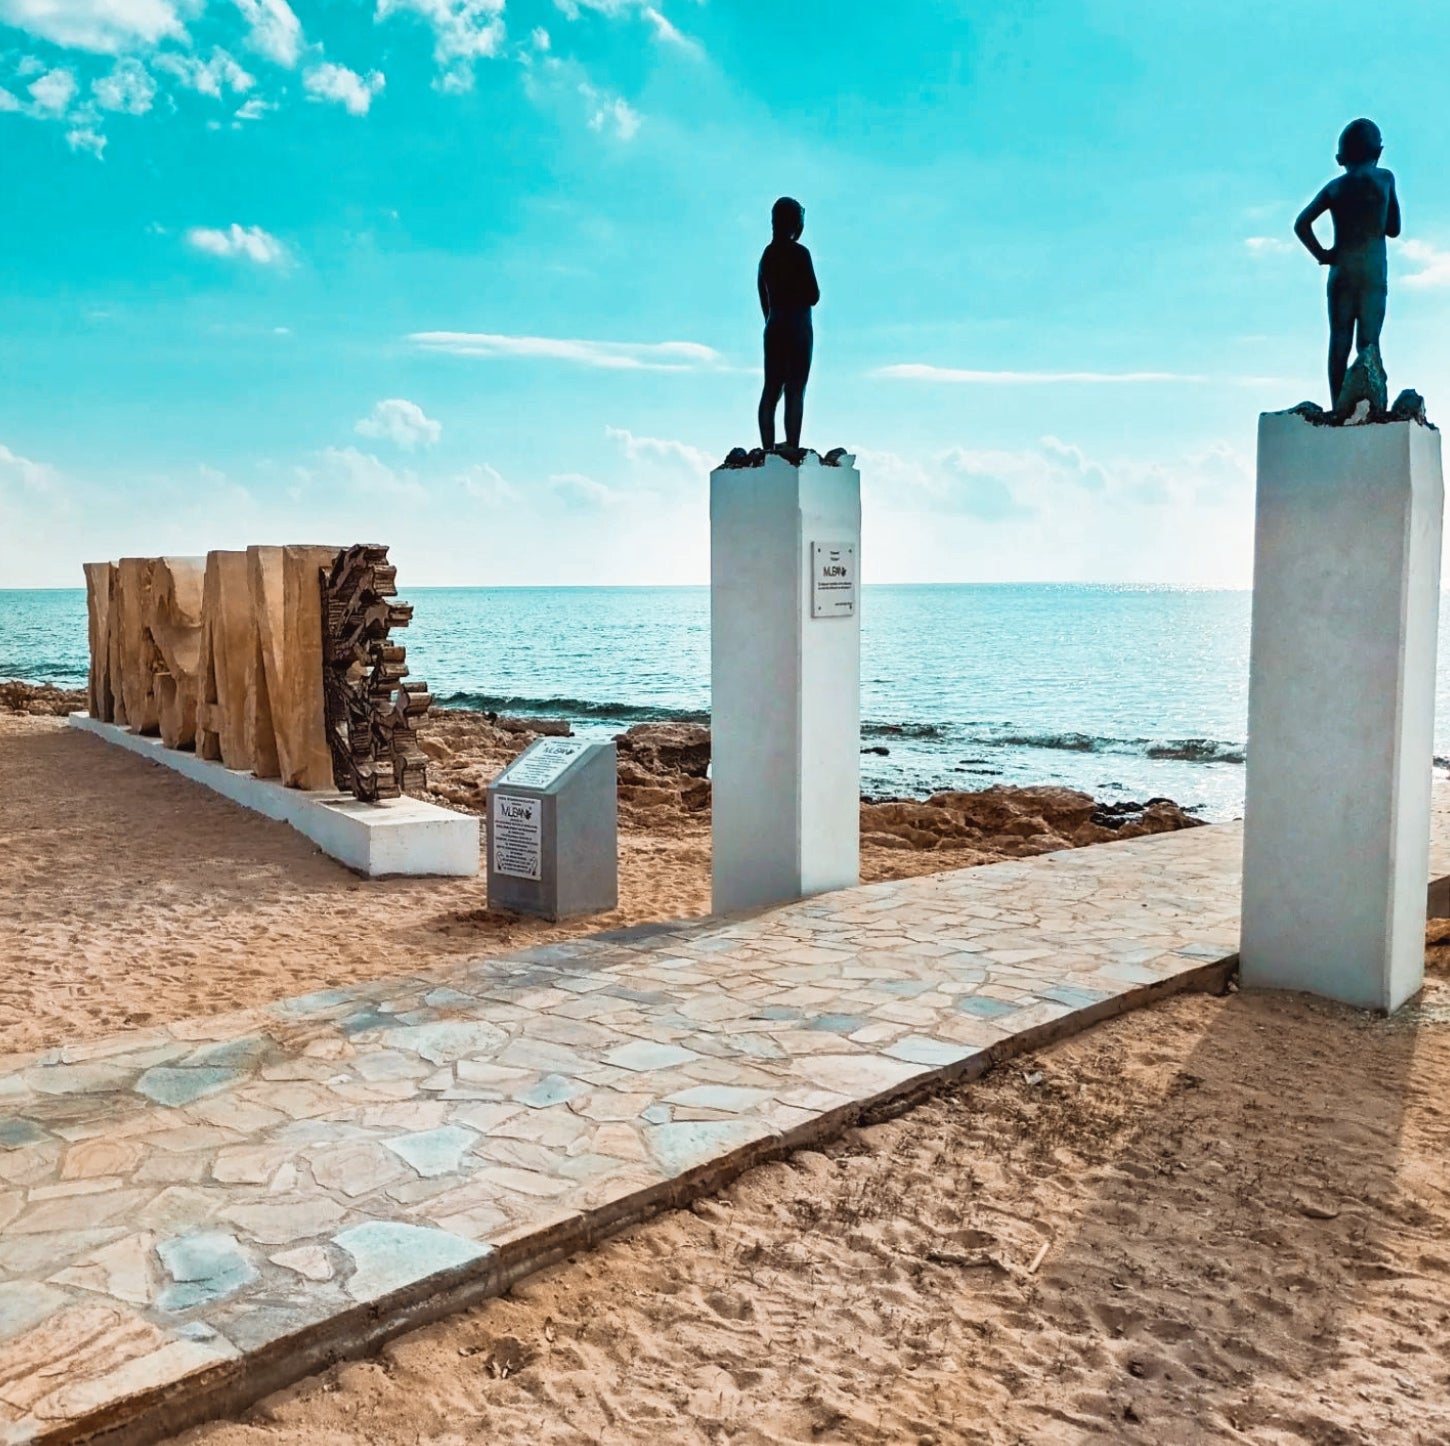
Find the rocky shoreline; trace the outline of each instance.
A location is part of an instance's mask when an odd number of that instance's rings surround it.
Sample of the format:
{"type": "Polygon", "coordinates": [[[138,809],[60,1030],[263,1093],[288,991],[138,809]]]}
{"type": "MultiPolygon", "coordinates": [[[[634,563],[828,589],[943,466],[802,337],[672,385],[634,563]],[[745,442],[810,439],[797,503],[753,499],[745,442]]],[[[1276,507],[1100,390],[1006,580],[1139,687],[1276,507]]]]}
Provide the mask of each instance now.
{"type": "MultiPolygon", "coordinates": [[[[1169,799],[1106,803],[1079,791],[1049,785],[1021,787],[999,785],[978,791],[942,791],[925,799],[863,798],[859,809],[863,850],[909,853],[936,851],[954,855],[943,867],[1017,857],[1199,826],[1202,821],[1169,799]]],[[[711,797],[709,727],[690,723],[637,724],[617,736],[620,821],[623,829],[654,833],[707,832],[711,797]]],[[[483,817],[491,782],[503,768],[539,737],[571,735],[567,721],[456,709],[436,709],[420,727],[420,743],[429,760],[426,796],[447,806],[483,817]]],[[[0,683],[0,711],[58,717],[85,707],[84,692],[15,681],[0,683]]],[[[884,860],[884,873],[898,872],[884,860]]]]}

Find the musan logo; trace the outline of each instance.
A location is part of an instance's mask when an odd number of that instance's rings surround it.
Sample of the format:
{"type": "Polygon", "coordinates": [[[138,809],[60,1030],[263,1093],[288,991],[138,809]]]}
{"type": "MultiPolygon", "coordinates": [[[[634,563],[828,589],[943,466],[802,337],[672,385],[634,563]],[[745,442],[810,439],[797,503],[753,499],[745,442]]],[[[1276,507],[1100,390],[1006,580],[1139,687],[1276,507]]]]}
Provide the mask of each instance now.
{"type": "Polygon", "coordinates": [[[532,819],[536,805],[535,801],[502,797],[498,800],[498,812],[500,817],[509,821],[528,821],[532,819]]]}

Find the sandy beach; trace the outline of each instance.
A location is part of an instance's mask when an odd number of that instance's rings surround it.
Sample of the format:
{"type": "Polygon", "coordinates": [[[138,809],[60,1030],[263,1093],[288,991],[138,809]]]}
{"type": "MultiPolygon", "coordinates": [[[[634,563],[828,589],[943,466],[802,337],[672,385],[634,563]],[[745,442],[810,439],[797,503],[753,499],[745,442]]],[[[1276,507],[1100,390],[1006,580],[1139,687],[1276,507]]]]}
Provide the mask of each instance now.
{"type": "MultiPolygon", "coordinates": [[[[0,920],[0,1053],[31,1050],[149,1024],[252,1007],[338,983],[385,977],[437,961],[495,953],[638,922],[701,915],[709,912],[709,812],[702,730],[676,724],[646,731],[621,757],[620,908],[609,914],[555,924],[487,909],[485,879],[361,881],[291,830],[258,817],[163,770],[69,729],[52,713],[0,713],[0,796],[5,798],[0,890],[11,903],[0,920]]],[[[1063,789],[941,796],[943,802],[863,805],[863,878],[868,881],[912,875],[1180,826],[1188,819],[1169,804],[1097,825],[1091,800],[1063,789]]],[[[428,724],[429,784],[437,800],[481,815],[487,782],[537,735],[516,723],[497,724],[477,714],[440,712],[428,724]]],[[[12,689],[15,704],[57,710],[81,706],[77,695],[23,696],[12,689]]]]}
{"type": "MultiPolygon", "coordinates": [[[[1424,1000],[1391,1022],[1284,995],[1184,996],[1109,1023],[905,1113],[744,1176],[720,1195],[638,1227],[481,1307],[399,1339],[372,1360],[339,1367],[180,1440],[217,1446],[257,1443],[680,1442],[1431,1442],[1441,1440],[1450,1343],[1449,946],[1433,943],[1424,1000]]],[[[621,909],[606,918],[552,925],[487,911],[483,881],[359,881],[286,829],[253,817],[161,770],[34,713],[0,715],[0,788],[5,795],[0,1052],[40,1049],[158,1021],[240,1009],[317,988],[646,919],[701,913],[708,909],[708,797],[699,736],[678,729],[639,734],[621,751],[621,909]]],[[[1183,824],[1169,804],[1122,817],[1065,791],[1044,788],[862,806],[863,872],[868,879],[905,876],[1183,824]]],[[[442,714],[428,732],[432,787],[453,805],[480,811],[488,779],[533,736],[511,721],[442,714]]]]}
{"type": "Polygon", "coordinates": [[[717,1198],[666,1216],[516,1287],[507,1297],[394,1342],[375,1360],[343,1366],[266,1401],[243,1421],[213,1424],[181,1438],[190,1446],[400,1446],[505,1443],[1002,1443],[1433,1443],[1443,1441],[1450,1347],[1449,984],[1437,971],[1421,1011],[1387,1024],[1320,1002],[1273,996],[1183,997],[1117,1020],[893,1120],[850,1132],[833,1147],[752,1171],[717,1198]]]}

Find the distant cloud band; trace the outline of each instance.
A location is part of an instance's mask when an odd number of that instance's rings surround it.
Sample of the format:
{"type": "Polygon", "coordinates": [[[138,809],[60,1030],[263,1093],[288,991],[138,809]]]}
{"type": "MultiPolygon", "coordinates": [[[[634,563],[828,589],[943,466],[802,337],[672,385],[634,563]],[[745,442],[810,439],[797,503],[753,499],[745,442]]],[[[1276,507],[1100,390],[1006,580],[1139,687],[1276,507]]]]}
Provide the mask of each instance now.
{"type": "Polygon", "coordinates": [[[718,369],[724,364],[721,354],[706,345],[681,341],[637,343],[443,331],[414,333],[408,339],[425,350],[469,357],[557,360],[600,369],[675,371],[718,369]]]}
{"type": "Polygon", "coordinates": [[[1085,371],[1065,372],[955,369],[926,364],[895,364],[876,369],[871,375],[881,378],[981,385],[1132,385],[1136,384],[1255,385],[1271,383],[1278,379],[1265,377],[1215,377],[1206,375],[1151,371],[1114,373],[1085,371]]]}

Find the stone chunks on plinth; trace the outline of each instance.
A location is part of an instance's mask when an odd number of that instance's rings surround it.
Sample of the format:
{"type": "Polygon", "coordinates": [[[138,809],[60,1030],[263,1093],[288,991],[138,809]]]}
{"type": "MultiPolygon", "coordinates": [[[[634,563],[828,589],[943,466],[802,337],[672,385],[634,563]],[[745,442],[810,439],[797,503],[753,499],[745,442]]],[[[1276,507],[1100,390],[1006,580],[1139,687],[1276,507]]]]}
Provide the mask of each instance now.
{"type": "Polygon", "coordinates": [[[198,697],[198,675],[202,636],[202,617],[205,559],[165,557],[155,560],[147,617],[147,630],[153,650],[154,686],[161,738],[169,748],[191,747],[195,740],[198,697]]]}
{"type": "Polygon", "coordinates": [[[212,551],[207,556],[204,573],[198,684],[196,750],[201,756],[237,770],[251,770],[252,764],[246,736],[248,667],[256,646],[246,551],[212,551]]]}
{"type": "Polygon", "coordinates": [[[84,564],[87,590],[88,634],[89,645],[88,712],[93,719],[105,722],[114,721],[114,706],[109,665],[109,634],[111,603],[116,566],[110,562],[84,564]]]}
{"type": "Polygon", "coordinates": [[[263,777],[277,777],[290,788],[325,789],[334,787],[332,756],[327,741],[323,692],[323,630],[321,580],[337,555],[336,548],[300,545],[280,547],[251,547],[247,554],[252,609],[256,624],[255,644],[249,657],[247,733],[251,747],[253,771],[263,777]]]}

